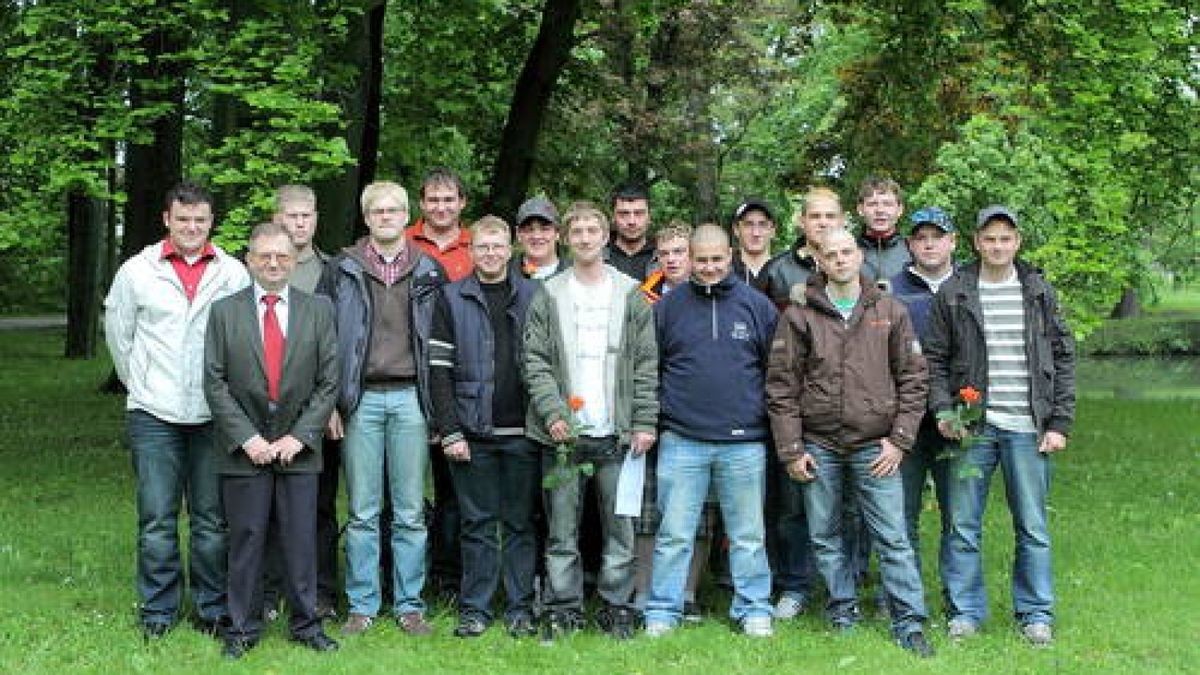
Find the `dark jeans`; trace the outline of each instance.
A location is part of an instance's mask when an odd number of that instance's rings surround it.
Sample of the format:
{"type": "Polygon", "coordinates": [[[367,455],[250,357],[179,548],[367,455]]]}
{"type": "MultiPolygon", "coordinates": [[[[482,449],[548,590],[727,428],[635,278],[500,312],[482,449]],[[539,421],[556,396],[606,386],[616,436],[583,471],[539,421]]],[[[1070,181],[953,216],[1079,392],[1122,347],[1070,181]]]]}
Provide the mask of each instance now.
{"type": "Polygon", "coordinates": [[[769,453],[767,513],[768,549],[771,553],[772,573],[776,588],[781,594],[799,596],[805,601],[812,599],[814,580],[816,573],[804,504],[802,484],[791,479],[773,451],[769,453]]]}
{"type": "Polygon", "coordinates": [[[950,528],[951,513],[949,501],[950,479],[950,459],[939,460],[938,456],[944,451],[946,442],[936,429],[936,420],[933,415],[927,415],[920,428],[914,447],[905,457],[900,467],[904,490],[906,526],[910,543],[917,556],[918,568],[922,567],[919,541],[920,519],[927,476],[932,476],[940,517],[941,546],[945,547],[950,528]]]}
{"type": "Polygon", "coordinates": [[[187,503],[190,533],[188,577],[194,609],[202,620],[215,621],[226,615],[226,559],[227,533],[221,504],[211,423],[188,425],[167,423],[139,409],[127,412],[127,427],[136,482],[138,526],[137,567],[137,588],[141,603],[140,615],[142,623],[172,623],[178,620],[184,584],[178,531],[181,502],[187,503]]]}
{"type": "Polygon", "coordinates": [[[462,575],[459,599],[460,612],[479,615],[488,621],[492,619],[491,600],[502,580],[505,593],[507,618],[532,614],[533,588],[536,548],[532,516],[539,492],[540,454],[536,446],[525,437],[469,438],[470,461],[449,463],[461,514],[462,575]]]}
{"type": "Polygon", "coordinates": [[[460,509],[449,462],[439,444],[429,445],[433,484],[433,516],[429,531],[430,561],[430,580],[433,587],[440,591],[456,591],[461,574],[460,527],[460,509]]]}

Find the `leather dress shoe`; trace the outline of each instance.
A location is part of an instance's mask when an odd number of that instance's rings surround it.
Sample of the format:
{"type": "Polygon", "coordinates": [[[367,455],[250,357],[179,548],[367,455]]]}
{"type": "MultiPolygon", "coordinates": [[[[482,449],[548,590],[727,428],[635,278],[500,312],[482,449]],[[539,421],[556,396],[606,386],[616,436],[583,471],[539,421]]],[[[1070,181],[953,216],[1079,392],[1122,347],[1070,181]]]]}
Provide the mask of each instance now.
{"type": "Polygon", "coordinates": [[[303,645],[317,652],[329,652],[339,650],[339,643],[337,642],[322,631],[318,631],[309,635],[301,637],[293,637],[292,641],[303,645]]]}

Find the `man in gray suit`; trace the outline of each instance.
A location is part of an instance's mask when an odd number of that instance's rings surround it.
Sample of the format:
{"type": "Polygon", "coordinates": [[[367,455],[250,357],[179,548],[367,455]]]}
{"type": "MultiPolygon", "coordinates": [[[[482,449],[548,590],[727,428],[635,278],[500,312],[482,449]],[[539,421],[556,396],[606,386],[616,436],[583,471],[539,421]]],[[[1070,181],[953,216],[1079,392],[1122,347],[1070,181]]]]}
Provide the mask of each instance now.
{"type": "Polygon", "coordinates": [[[257,643],[263,628],[260,604],[266,532],[273,515],[279,525],[286,571],[284,584],[291,613],[289,629],[292,640],[318,651],[333,651],[338,645],[323,632],[316,610],[316,509],[323,431],[335,405],[338,375],[333,309],[329,301],[288,286],[288,277],[295,265],[296,250],[287,232],[279,224],[267,223],[254,228],[246,260],[255,284],[213,305],[205,341],[205,394],[213,414],[222,493],[229,530],[228,585],[229,624],[225,632],[224,656],[236,660],[257,643]]]}

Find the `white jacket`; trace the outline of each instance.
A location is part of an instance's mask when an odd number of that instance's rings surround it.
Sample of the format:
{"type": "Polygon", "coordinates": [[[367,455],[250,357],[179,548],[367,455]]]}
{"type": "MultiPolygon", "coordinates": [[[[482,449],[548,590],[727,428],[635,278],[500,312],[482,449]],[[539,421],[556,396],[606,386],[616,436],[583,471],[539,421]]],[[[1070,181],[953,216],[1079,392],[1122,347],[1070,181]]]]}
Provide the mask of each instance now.
{"type": "Polygon", "coordinates": [[[208,263],[193,300],[189,303],[183,287],[169,260],[162,259],[162,241],[147,247],[121,265],[105,300],[105,324],[106,338],[118,376],[128,390],[126,409],[144,411],[166,422],[178,424],[196,424],[209,421],[211,415],[202,387],[205,334],[211,304],[249,285],[250,279],[244,264],[215,247],[217,256],[208,263]]]}

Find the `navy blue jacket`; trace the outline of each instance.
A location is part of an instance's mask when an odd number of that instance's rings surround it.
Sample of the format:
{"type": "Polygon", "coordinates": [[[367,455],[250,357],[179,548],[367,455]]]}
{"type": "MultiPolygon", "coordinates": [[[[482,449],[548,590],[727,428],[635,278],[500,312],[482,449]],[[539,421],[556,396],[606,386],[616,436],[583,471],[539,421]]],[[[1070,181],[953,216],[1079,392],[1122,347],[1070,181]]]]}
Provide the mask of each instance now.
{"type": "Polygon", "coordinates": [[[929,315],[935,293],[923,278],[912,272],[911,267],[907,267],[889,280],[889,290],[892,295],[903,303],[907,308],[919,341],[923,344],[927,341],[929,330],[929,315]]]}
{"type": "Polygon", "coordinates": [[[659,394],[661,427],[693,439],[712,442],[762,441],[769,437],[764,388],[765,371],[778,314],[768,297],[731,274],[717,284],[707,287],[694,281],[668,294],[653,306],[659,345],[659,394]]]}

